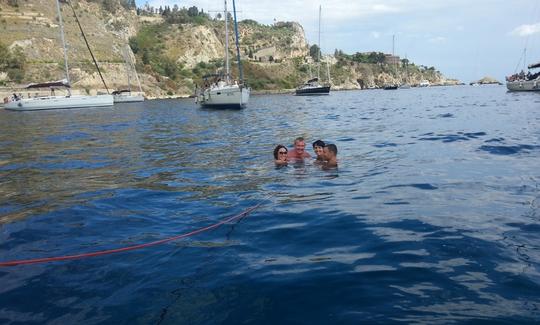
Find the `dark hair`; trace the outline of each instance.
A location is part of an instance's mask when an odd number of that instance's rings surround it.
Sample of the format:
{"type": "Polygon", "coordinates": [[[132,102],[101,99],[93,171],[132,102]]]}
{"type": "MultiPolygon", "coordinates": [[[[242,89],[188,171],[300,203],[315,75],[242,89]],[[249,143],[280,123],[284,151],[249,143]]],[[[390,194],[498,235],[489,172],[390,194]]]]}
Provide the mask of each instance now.
{"type": "Polygon", "coordinates": [[[335,155],[337,155],[338,151],[337,146],[334,144],[328,144],[324,147],[328,148],[328,151],[332,152],[335,155]]]}
{"type": "Polygon", "coordinates": [[[314,146],[325,147],[325,142],[321,140],[316,140],[318,141],[313,142],[312,146],[313,146],[314,149],[316,147],[314,146]]]}
{"type": "Polygon", "coordinates": [[[285,146],[280,144],[281,145],[277,145],[274,150],[273,155],[274,153],[274,157],[277,161],[278,157],[278,153],[281,148],[285,148],[285,149],[288,153],[288,149],[285,146]]]}

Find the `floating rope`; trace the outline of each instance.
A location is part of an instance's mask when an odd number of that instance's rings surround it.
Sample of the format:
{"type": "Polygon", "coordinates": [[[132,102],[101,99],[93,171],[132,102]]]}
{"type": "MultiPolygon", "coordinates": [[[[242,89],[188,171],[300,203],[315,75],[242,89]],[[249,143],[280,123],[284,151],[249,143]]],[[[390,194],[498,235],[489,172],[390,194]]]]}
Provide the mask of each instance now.
{"type": "Polygon", "coordinates": [[[214,224],[194,230],[190,232],[167,238],[147,243],[125,247],[80,254],[52,257],[21,260],[17,260],[2,262],[0,262],[0,267],[44,263],[59,261],[79,259],[129,251],[145,248],[192,236],[200,233],[214,229],[226,223],[241,219],[245,217],[262,205],[262,202],[247,209],[240,213],[222,220],[214,224]]]}

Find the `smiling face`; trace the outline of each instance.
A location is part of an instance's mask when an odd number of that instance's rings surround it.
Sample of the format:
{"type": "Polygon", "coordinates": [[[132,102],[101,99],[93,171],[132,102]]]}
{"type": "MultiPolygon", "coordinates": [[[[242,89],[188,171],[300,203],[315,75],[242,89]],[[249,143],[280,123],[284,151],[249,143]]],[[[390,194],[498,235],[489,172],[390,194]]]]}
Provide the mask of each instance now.
{"type": "Polygon", "coordinates": [[[305,142],[301,140],[297,140],[296,142],[295,140],[294,146],[295,150],[298,155],[302,155],[304,153],[305,147],[305,142]]]}
{"type": "Polygon", "coordinates": [[[278,152],[278,160],[283,161],[287,161],[287,153],[288,153],[286,148],[282,147],[284,148],[280,148],[278,152]]]}
{"type": "Polygon", "coordinates": [[[314,146],[313,149],[314,151],[317,156],[317,157],[321,157],[322,158],[323,153],[323,149],[325,149],[321,146],[314,146]]]}

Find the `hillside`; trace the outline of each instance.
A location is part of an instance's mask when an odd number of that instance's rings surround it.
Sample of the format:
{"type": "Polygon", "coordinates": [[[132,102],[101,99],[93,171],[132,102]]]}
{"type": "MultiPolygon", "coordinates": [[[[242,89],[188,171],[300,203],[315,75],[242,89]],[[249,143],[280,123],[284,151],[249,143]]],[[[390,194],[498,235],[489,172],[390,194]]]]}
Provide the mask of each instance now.
{"type": "MultiPolygon", "coordinates": [[[[122,52],[129,47],[130,61],[135,62],[144,90],[149,97],[181,96],[191,95],[204,74],[215,72],[223,66],[225,46],[224,41],[224,20],[210,17],[197,7],[165,9],[161,14],[134,8],[129,0],[72,1],[73,8],[79,19],[92,50],[99,64],[109,89],[125,88],[127,83],[126,69],[122,52]]],[[[19,0],[0,1],[0,25],[5,32],[0,42],[9,48],[12,57],[19,57],[19,64],[10,67],[10,71],[21,70],[16,74],[7,74],[9,64],[1,65],[8,60],[0,58],[0,68],[6,71],[0,71],[0,83],[9,86],[64,78],[63,58],[55,0],[35,0],[31,2],[19,0]]],[[[292,22],[282,22],[271,25],[263,25],[251,20],[239,21],[239,29],[246,79],[255,90],[276,91],[294,88],[310,76],[309,70],[316,68],[309,54],[310,48],[306,41],[302,26],[292,22]]],[[[409,65],[406,71],[399,67],[391,69],[388,65],[355,61],[355,56],[335,54],[326,58],[335,88],[354,89],[370,86],[381,86],[385,83],[407,81],[413,84],[427,78],[432,84],[445,83],[444,77],[434,69],[409,65]]],[[[65,1],[61,5],[73,88],[81,92],[92,93],[105,90],[98,75],[80,32],[71,8],[65,1]]],[[[230,27],[230,57],[234,67],[235,56],[233,31],[230,27]]]]}

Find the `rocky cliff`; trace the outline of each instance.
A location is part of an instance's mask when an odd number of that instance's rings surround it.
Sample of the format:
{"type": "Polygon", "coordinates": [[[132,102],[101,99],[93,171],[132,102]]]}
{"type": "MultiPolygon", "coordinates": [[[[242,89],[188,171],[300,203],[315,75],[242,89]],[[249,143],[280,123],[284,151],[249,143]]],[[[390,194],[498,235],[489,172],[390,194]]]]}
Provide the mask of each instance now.
{"type": "MultiPolygon", "coordinates": [[[[143,91],[150,97],[185,96],[192,94],[202,74],[212,72],[222,67],[225,50],[223,20],[207,17],[183,23],[172,23],[164,19],[162,15],[138,15],[136,10],[127,8],[118,0],[104,2],[100,1],[71,0],[73,10],[67,1],[61,4],[73,87],[81,92],[94,93],[105,90],[87,49],[74,16],[73,9],[80,22],[109,89],[126,88],[128,79],[124,53],[128,48],[128,60],[134,62],[142,83],[143,91]]],[[[294,88],[309,76],[309,48],[301,25],[290,22],[281,22],[270,26],[247,20],[239,23],[241,42],[241,51],[245,64],[246,77],[253,87],[260,90],[278,90],[294,88]]],[[[20,46],[26,58],[23,77],[20,83],[37,82],[64,78],[63,58],[55,0],[35,0],[31,2],[12,0],[0,2],[0,25],[4,31],[1,42],[13,49],[20,46]]],[[[392,72],[382,66],[341,61],[332,56],[326,58],[335,88],[349,89],[383,85],[388,82],[404,81],[404,70],[392,72]]],[[[445,83],[444,77],[432,71],[407,71],[407,82],[414,83],[428,78],[432,84],[445,83]]],[[[234,59],[234,37],[230,35],[230,57],[234,59]]],[[[4,74],[0,73],[0,77],[9,85],[13,85],[4,74]]]]}

